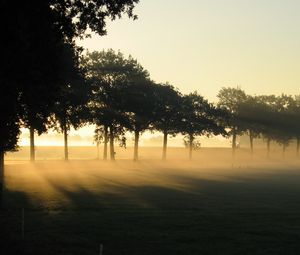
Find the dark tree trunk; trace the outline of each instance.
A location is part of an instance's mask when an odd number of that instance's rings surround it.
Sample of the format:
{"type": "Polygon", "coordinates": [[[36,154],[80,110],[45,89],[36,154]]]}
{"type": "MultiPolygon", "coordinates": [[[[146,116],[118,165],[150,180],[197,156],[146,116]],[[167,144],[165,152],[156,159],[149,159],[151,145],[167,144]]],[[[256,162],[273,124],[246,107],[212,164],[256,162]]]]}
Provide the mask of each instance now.
{"type": "Polygon", "coordinates": [[[114,145],[114,131],[112,126],[110,126],[109,129],[110,133],[109,131],[110,140],[109,138],[110,142],[110,158],[113,162],[115,160],[115,156],[114,145]]]}
{"type": "Polygon", "coordinates": [[[138,159],[138,152],[139,136],[139,131],[135,131],[134,134],[135,134],[134,145],[134,161],[137,161],[138,159]]]}
{"type": "Polygon", "coordinates": [[[108,145],[107,147],[108,141],[108,128],[105,124],[104,129],[104,147],[103,156],[103,160],[107,160],[107,149],[108,145]]]}
{"type": "Polygon", "coordinates": [[[232,141],[232,156],[235,157],[236,147],[236,140],[237,136],[236,134],[236,130],[235,126],[233,130],[232,141]]]}
{"type": "Polygon", "coordinates": [[[297,144],[296,151],[298,158],[299,156],[300,142],[300,138],[297,138],[297,144]]]}
{"type": "Polygon", "coordinates": [[[34,133],[35,131],[33,127],[31,127],[29,128],[30,134],[30,161],[33,161],[31,162],[35,161],[35,146],[34,133]]]}
{"type": "Polygon", "coordinates": [[[285,158],[286,145],[284,144],[283,143],[282,150],[282,157],[285,158]]]}
{"type": "Polygon", "coordinates": [[[65,124],[63,128],[64,140],[64,157],[65,161],[68,161],[69,159],[68,142],[68,130],[66,125],[65,124]]]}
{"type": "Polygon", "coordinates": [[[251,156],[253,156],[253,134],[251,130],[249,130],[250,145],[251,156]]]}
{"type": "Polygon", "coordinates": [[[267,155],[268,159],[270,155],[270,146],[271,140],[269,137],[267,140],[267,155]]]}
{"type": "Polygon", "coordinates": [[[167,131],[164,131],[163,144],[163,150],[162,159],[165,160],[166,160],[167,146],[168,135],[167,131]]]}
{"type": "Polygon", "coordinates": [[[3,206],[3,196],[4,180],[4,152],[2,151],[0,151],[0,210],[3,206]]]}
{"type": "Polygon", "coordinates": [[[194,138],[192,134],[190,134],[189,137],[189,160],[192,160],[192,156],[193,146],[193,142],[194,138]]]}

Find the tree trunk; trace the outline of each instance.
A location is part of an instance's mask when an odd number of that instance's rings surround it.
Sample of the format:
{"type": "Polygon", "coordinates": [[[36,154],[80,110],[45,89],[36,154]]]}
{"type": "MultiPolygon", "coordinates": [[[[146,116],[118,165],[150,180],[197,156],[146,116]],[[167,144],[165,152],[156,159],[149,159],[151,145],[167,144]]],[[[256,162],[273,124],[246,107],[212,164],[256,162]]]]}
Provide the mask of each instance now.
{"type": "Polygon", "coordinates": [[[104,147],[103,156],[103,160],[107,160],[107,152],[108,136],[108,128],[105,124],[104,129],[104,147]]]}
{"type": "Polygon", "coordinates": [[[34,132],[34,128],[32,127],[29,128],[30,134],[30,161],[33,161],[31,162],[35,161],[35,147],[34,132]]]}
{"type": "Polygon", "coordinates": [[[283,143],[282,153],[282,157],[285,158],[286,145],[284,144],[283,143]]]}
{"type": "Polygon", "coordinates": [[[98,141],[96,145],[97,149],[97,155],[96,159],[99,160],[99,143],[98,141]]]}
{"type": "Polygon", "coordinates": [[[190,134],[189,137],[189,160],[192,160],[192,156],[193,146],[193,142],[194,138],[192,134],[190,134]]]}
{"type": "Polygon", "coordinates": [[[300,141],[300,138],[297,138],[297,146],[296,151],[297,149],[296,153],[297,151],[297,157],[299,157],[300,141]]]}
{"type": "Polygon", "coordinates": [[[249,130],[250,145],[251,157],[253,157],[253,134],[251,130],[249,130]]]}
{"type": "Polygon", "coordinates": [[[4,152],[2,151],[0,151],[0,210],[3,206],[3,197],[4,181],[4,152]]]}
{"type": "Polygon", "coordinates": [[[64,140],[64,157],[65,161],[68,161],[69,159],[68,144],[68,132],[67,127],[65,124],[63,128],[64,140]]]}
{"type": "Polygon", "coordinates": [[[234,126],[233,130],[232,141],[232,156],[235,157],[236,147],[236,140],[237,136],[236,133],[236,129],[234,126]]]}
{"type": "Polygon", "coordinates": [[[271,140],[269,137],[267,140],[267,155],[268,159],[270,155],[270,144],[271,140]]]}
{"type": "Polygon", "coordinates": [[[138,151],[139,135],[139,131],[135,131],[134,134],[135,134],[134,145],[134,161],[137,161],[138,159],[138,151]]]}
{"type": "Polygon", "coordinates": [[[115,156],[114,145],[114,131],[112,126],[110,126],[109,129],[110,133],[109,131],[110,140],[109,138],[110,142],[110,158],[113,162],[115,160],[115,156]]]}
{"type": "Polygon", "coordinates": [[[162,159],[165,160],[166,160],[167,145],[167,141],[168,137],[167,131],[164,131],[163,144],[163,152],[162,159]]]}

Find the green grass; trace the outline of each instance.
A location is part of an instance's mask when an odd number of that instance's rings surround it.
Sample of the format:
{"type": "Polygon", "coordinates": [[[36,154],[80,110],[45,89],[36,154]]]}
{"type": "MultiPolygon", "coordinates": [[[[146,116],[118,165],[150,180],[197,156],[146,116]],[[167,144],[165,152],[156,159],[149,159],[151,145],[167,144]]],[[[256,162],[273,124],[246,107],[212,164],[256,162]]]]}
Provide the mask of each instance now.
{"type": "Polygon", "coordinates": [[[74,163],[64,164],[53,162],[36,163],[34,171],[31,164],[12,164],[7,167],[7,188],[5,192],[5,209],[1,213],[1,254],[53,254],[76,255],[99,254],[99,243],[104,244],[104,255],[190,254],[229,254],[252,254],[300,254],[300,170],[297,165],[284,163],[279,164],[267,163],[262,166],[217,167],[210,167],[199,161],[193,163],[185,162],[184,166],[172,162],[173,164],[146,161],[136,164],[126,161],[115,164],[79,161],[74,163]],[[25,240],[21,239],[21,208],[25,208],[25,240]]]}

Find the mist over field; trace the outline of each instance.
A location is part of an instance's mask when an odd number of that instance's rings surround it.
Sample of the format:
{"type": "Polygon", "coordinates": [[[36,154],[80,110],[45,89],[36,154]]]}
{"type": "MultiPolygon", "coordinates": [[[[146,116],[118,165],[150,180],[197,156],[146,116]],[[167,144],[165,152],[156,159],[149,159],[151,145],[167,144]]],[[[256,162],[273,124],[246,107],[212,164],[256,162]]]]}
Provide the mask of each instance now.
{"type": "Polygon", "coordinates": [[[26,251],[27,254],[97,254],[100,243],[104,245],[105,254],[176,254],[294,254],[300,251],[299,239],[300,216],[300,159],[296,157],[294,150],[287,151],[284,159],[280,148],[274,148],[268,159],[265,148],[257,149],[253,157],[248,149],[238,149],[233,161],[231,148],[202,148],[193,152],[193,160],[188,160],[188,150],[184,148],[169,148],[167,161],[161,161],[161,148],[140,148],[140,159],[137,163],[132,160],[133,149],[117,150],[116,162],[96,160],[96,149],[92,147],[70,147],[70,161],[62,161],[63,149],[59,147],[38,147],[37,152],[37,159],[35,163],[28,162],[28,149],[24,148],[16,154],[7,155],[6,186],[4,194],[4,204],[7,209],[1,214],[6,216],[5,228],[9,229],[10,237],[3,247],[12,252],[26,251]],[[20,222],[22,207],[25,212],[25,240],[20,237],[20,222]]]}

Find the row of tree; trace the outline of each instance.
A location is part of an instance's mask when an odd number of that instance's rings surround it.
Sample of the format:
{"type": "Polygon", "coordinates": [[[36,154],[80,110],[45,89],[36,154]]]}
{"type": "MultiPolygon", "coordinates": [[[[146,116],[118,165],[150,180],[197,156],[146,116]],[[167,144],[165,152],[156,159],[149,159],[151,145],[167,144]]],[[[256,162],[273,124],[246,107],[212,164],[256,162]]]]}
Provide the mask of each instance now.
{"type": "Polygon", "coordinates": [[[224,88],[218,93],[219,102],[219,106],[226,108],[230,114],[229,125],[230,129],[228,134],[232,136],[232,148],[234,153],[236,149],[236,139],[237,135],[247,134],[249,136],[251,153],[253,154],[253,150],[254,146],[253,142],[254,138],[262,138],[266,140],[268,156],[270,152],[270,145],[271,141],[274,141],[281,145],[283,150],[284,155],[286,148],[293,140],[297,140],[297,148],[296,146],[297,155],[299,155],[300,141],[300,96],[280,95],[281,96],[267,95],[253,96],[247,95],[244,91],[239,88],[224,88]]]}
{"type": "Polygon", "coordinates": [[[90,85],[90,95],[87,105],[88,119],[89,123],[96,124],[96,142],[104,142],[104,159],[107,159],[107,144],[110,143],[110,157],[114,161],[114,141],[119,141],[121,146],[126,146],[126,139],[125,135],[126,131],[134,132],[134,160],[138,160],[138,146],[141,133],[147,130],[154,131],[154,130],[162,132],[164,137],[163,148],[163,159],[166,158],[167,141],[168,137],[180,133],[184,134],[190,142],[190,158],[192,151],[192,145],[196,136],[207,134],[219,134],[226,135],[222,121],[225,118],[226,112],[211,104],[196,92],[186,95],[182,95],[179,91],[169,84],[159,84],[154,82],[150,79],[149,74],[137,61],[130,56],[126,59],[123,54],[112,50],[88,53],[83,57],[82,63],[87,75],[87,80],[90,85]]]}
{"type": "MultiPolygon", "coordinates": [[[[247,134],[250,139],[251,154],[253,151],[253,138],[263,137],[266,141],[269,154],[272,139],[283,146],[283,152],[293,139],[297,139],[297,151],[299,155],[300,133],[299,121],[300,113],[300,98],[285,95],[277,96],[250,96],[239,88],[222,88],[217,95],[219,101],[215,104],[210,103],[196,92],[184,96],[180,91],[169,84],[160,84],[151,80],[148,72],[131,56],[127,58],[120,52],[110,50],[98,52],[89,52],[82,56],[79,65],[83,73],[83,79],[72,83],[65,89],[62,102],[57,103],[50,116],[43,124],[50,128],[54,127],[64,133],[65,149],[65,159],[68,160],[68,133],[71,127],[76,128],[86,124],[96,124],[95,139],[98,147],[100,143],[104,143],[103,158],[107,159],[109,153],[111,160],[115,160],[115,142],[119,142],[120,146],[126,146],[126,132],[132,132],[134,136],[134,160],[138,160],[138,148],[140,136],[146,130],[163,132],[163,143],[162,158],[166,159],[168,137],[179,133],[184,135],[185,143],[189,149],[189,158],[192,158],[192,150],[198,145],[197,137],[204,135],[208,136],[219,135],[232,137],[232,150],[235,155],[237,135],[247,134]]],[[[38,134],[45,129],[37,129],[38,134]]],[[[30,136],[33,142],[34,131],[30,136]]],[[[34,142],[31,146],[34,152],[34,142]]],[[[34,160],[34,154],[30,157],[34,160]]]]}

